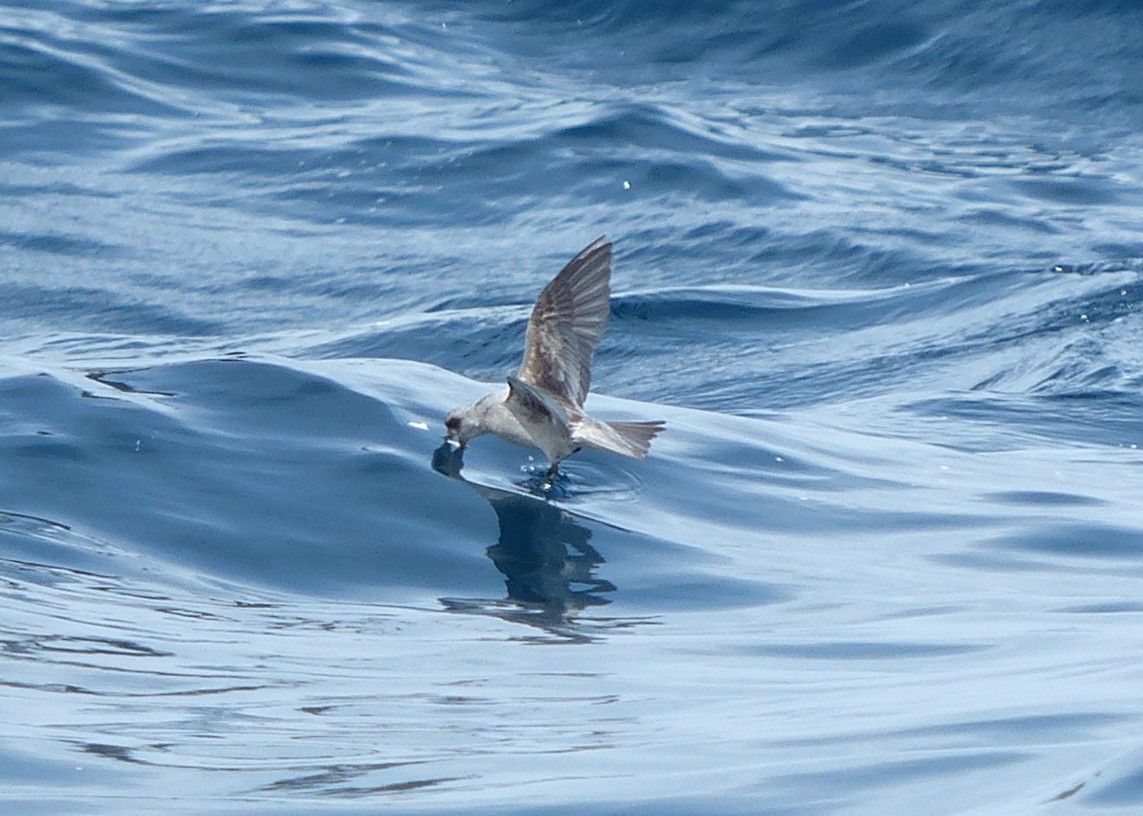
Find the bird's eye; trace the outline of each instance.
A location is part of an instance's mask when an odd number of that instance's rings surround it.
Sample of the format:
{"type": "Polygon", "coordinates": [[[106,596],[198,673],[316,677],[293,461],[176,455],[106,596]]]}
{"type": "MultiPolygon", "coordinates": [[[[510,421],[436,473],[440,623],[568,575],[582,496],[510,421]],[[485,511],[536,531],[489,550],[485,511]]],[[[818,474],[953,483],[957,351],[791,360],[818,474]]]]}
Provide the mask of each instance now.
{"type": "Polygon", "coordinates": [[[448,417],[445,422],[446,428],[450,430],[458,430],[460,423],[460,419],[457,417],[448,417]]]}

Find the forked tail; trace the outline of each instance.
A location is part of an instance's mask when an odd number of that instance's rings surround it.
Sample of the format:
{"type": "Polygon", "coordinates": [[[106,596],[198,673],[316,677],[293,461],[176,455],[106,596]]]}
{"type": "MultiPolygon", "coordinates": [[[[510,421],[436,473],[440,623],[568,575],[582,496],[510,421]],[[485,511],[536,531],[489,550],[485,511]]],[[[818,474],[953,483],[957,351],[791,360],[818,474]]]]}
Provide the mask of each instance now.
{"type": "Polygon", "coordinates": [[[607,422],[585,417],[572,425],[572,443],[614,452],[634,458],[641,459],[647,455],[652,439],[665,428],[664,421],[628,421],[607,422]]]}

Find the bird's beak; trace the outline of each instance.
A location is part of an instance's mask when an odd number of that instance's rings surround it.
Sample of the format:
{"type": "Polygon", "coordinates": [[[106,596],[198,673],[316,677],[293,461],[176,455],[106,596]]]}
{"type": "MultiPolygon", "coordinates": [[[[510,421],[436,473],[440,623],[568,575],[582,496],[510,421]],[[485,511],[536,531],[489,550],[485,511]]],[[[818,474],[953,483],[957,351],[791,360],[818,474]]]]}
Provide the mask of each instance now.
{"type": "Polygon", "coordinates": [[[446,433],[445,441],[455,449],[462,450],[465,448],[465,442],[459,439],[457,435],[454,431],[450,430],[446,433]]]}

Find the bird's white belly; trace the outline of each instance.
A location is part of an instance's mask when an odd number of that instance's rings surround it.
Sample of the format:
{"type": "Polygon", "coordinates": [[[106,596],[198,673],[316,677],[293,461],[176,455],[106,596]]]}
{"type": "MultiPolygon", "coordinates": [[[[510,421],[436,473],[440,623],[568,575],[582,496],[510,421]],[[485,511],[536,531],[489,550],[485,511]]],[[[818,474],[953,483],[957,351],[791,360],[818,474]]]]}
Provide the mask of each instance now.
{"type": "Polygon", "coordinates": [[[497,404],[490,412],[487,420],[489,429],[505,440],[524,447],[539,447],[544,450],[543,446],[533,439],[533,435],[508,408],[501,404],[497,404]]]}
{"type": "Polygon", "coordinates": [[[553,463],[565,458],[571,451],[571,441],[567,426],[548,419],[543,421],[525,421],[520,424],[529,435],[531,440],[528,444],[541,449],[553,463]]]}

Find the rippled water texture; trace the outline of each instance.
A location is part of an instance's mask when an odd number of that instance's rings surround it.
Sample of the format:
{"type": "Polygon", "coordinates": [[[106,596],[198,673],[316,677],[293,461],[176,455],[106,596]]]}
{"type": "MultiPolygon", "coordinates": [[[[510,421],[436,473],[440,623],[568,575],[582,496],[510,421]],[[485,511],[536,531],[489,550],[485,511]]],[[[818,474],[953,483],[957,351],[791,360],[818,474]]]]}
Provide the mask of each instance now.
{"type": "Polygon", "coordinates": [[[1143,13],[1131,2],[906,3],[262,2],[209,4],[0,0],[0,810],[7,814],[296,813],[1135,814],[1143,805],[1139,652],[1143,649],[1143,287],[1143,13]],[[532,298],[570,256],[602,233],[615,242],[611,323],[597,353],[590,411],[605,418],[667,420],[646,461],[580,453],[548,487],[540,454],[482,437],[462,454],[442,445],[442,416],[515,370],[532,298]]]}

